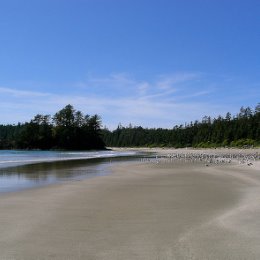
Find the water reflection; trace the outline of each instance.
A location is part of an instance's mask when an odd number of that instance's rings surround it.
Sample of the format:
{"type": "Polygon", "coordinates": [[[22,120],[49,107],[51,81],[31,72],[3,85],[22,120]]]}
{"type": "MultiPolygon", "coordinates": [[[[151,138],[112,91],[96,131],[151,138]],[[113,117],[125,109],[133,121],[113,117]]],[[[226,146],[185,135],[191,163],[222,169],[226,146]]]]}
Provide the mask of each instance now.
{"type": "Polygon", "coordinates": [[[63,181],[72,180],[78,180],[92,177],[105,175],[110,173],[108,166],[115,162],[118,162],[128,160],[135,160],[135,157],[127,157],[122,158],[98,158],[92,159],[59,161],[51,162],[44,162],[40,163],[23,165],[0,169],[0,192],[5,192],[16,191],[28,188],[51,184],[63,181]]]}

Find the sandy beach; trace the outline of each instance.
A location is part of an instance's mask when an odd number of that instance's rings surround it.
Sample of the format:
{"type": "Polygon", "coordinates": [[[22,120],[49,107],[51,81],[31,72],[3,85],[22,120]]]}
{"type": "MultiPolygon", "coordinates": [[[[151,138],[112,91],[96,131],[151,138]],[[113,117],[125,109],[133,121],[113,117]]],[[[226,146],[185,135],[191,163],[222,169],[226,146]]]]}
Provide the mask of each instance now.
{"type": "MultiPolygon", "coordinates": [[[[260,166],[259,161],[254,161],[252,165],[235,163],[213,164],[208,167],[202,162],[163,161],[143,161],[111,163],[110,167],[112,174],[79,181],[75,181],[12,193],[5,194],[0,196],[0,260],[80,259],[95,260],[123,260],[208,259],[260,259],[260,166]]],[[[173,152],[173,150],[152,150],[161,155],[173,152]]],[[[223,154],[227,150],[217,150],[213,152],[223,154]]],[[[245,153],[257,152],[260,150],[246,150],[245,153]]],[[[208,153],[208,151],[195,151],[201,153],[208,153]]]]}

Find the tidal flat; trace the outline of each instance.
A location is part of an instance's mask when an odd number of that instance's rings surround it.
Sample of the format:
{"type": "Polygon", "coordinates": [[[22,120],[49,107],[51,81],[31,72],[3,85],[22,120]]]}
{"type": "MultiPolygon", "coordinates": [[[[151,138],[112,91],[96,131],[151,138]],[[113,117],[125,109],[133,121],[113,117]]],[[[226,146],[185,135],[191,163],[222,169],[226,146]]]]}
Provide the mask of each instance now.
{"type": "MultiPolygon", "coordinates": [[[[158,154],[151,158],[134,161],[111,163],[108,167],[111,174],[77,181],[73,180],[48,186],[0,195],[0,259],[17,259],[21,260],[50,259],[114,259],[143,259],[255,259],[260,259],[259,241],[260,237],[260,167],[259,160],[255,160],[250,165],[236,161],[229,163],[212,163],[207,167],[203,161],[189,162],[178,160],[165,160],[169,154],[176,154],[176,150],[152,150],[158,154]]],[[[257,149],[253,151],[246,150],[246,154],[258,153],[257,149]]],[[[211,151],[192,151],[201,154],[213,152],[211,151]]],[[[227,151],[235,154],[240,151],[227,151]]],[[[214,152],[224,154],[223,150],[214,152]]]]}

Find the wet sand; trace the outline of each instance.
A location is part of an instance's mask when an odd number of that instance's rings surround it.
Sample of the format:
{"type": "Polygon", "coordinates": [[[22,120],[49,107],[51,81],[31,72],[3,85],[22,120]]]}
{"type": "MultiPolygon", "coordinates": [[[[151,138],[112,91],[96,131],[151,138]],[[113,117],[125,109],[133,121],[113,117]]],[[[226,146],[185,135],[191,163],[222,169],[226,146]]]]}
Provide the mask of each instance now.
{"type": "Polygon", "coordinates": [[[111,163],[112,174],[85,180],[69,182],[0,196],[0,259],[20,259],[24,260],[57,259],[117,260],[136,259],[141,260],[158,259],[260,259],[260,242],[260,167],[259,162],[254,162],[252,166],[235,164],[224,164],[207,167],[202,163],[164,162],[155,163],[141,162],[111,163]]]}

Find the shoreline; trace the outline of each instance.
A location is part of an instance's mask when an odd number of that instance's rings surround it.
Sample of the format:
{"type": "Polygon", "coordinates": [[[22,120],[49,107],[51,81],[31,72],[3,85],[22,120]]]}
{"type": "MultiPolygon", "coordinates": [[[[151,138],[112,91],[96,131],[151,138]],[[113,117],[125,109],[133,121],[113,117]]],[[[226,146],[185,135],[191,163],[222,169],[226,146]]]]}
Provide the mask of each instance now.
{"type": "Polygon", "coordinates": [[[80,152],[76,151],[67,153],[57,154],[42,153],[37,151],[26,154],[18,152],[18,157],[15,150],[15,155],[6,153],[1,159],[0,166],[0,194],[7,192],[11,192],[25,189],[39,186],[50,185],[59,182],[76,179],[82,179],[97,176],[101,174],[106,174],[106,169],[103,170],[105,164],[109,164],[110,161],[125,160],[132,157],[135,153],[133,152],[118,152],[114,151],[104,152],[80,152]]]}
{"type": "Polygon", "coordinates": [[[202,163],[186,163],[181,161],[152,163],[139,161],[139,162],[112,163],[110,167],[112,174],[79,181],[74,181],[13,193],[6,194],[0,196],[0,258],[5,259],[29,260],[40,259],[109,259],[145,259],[258,259],[260,255],[260,249],[258,243],[260,236],[259,206],[260,188],[259,160],[251,166],[244,164],[224,164],[207,167],[202,163]]]}
{"type": "Polygon", "coordinates": [[[171,148],[165,147],[167,148],[155,147],[150,148],[144,147],[108,147],[108,149],[118,151],[134,151],[155,152],[159,153],[178,152],[182,153],[189,152],[199,153],[203,152],[207,153],[210,152],[210,153],[215,151],[217,153],[221,153],[225,152],[236,153],[241,152],[248,153],[252,153],[256,152],[260,153],[260,148],[235,148],[231,147],[225,148],[226,147],[216,148],[193,148],[189,147],[183,148],[171,148]]]}

